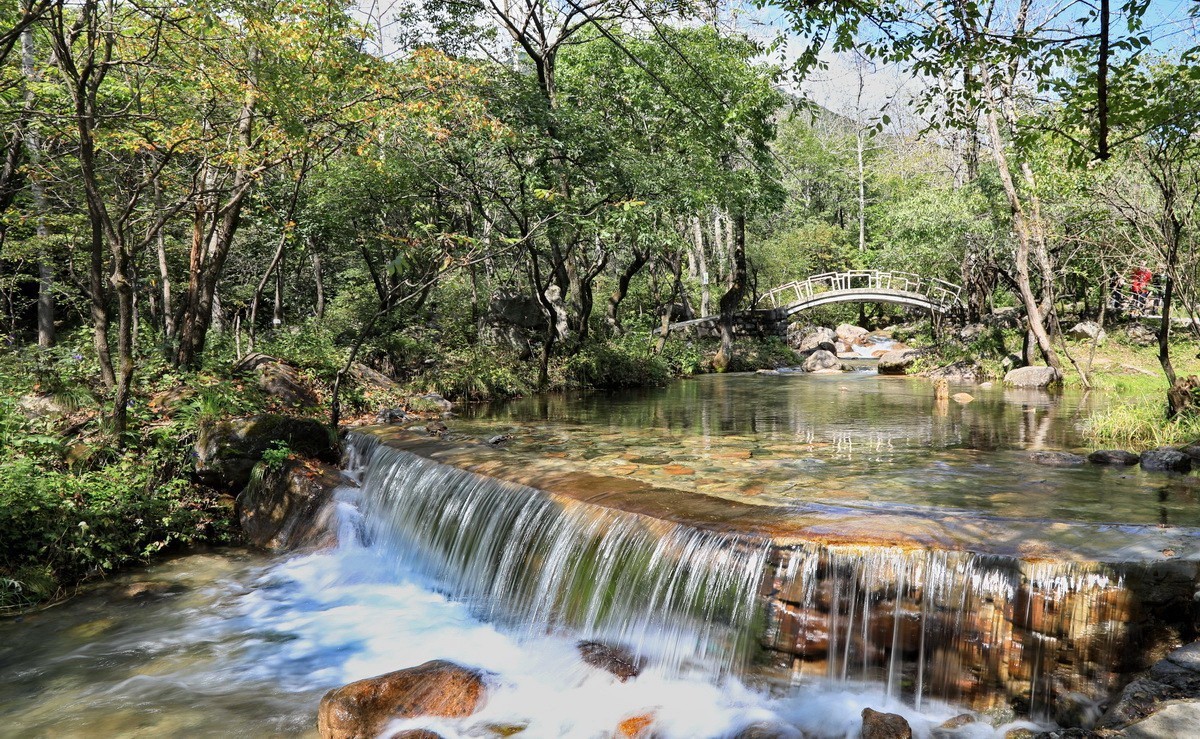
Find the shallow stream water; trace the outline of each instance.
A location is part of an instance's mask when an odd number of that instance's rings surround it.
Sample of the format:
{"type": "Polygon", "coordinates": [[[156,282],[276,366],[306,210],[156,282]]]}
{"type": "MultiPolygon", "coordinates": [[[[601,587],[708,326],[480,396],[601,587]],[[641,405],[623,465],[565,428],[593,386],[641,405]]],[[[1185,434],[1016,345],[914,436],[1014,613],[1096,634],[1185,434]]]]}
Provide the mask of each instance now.
{"type": "MultiPolygon", "coordinates": [[[[904,713],[920,737],[962,709],[928,699],[916,710],[885,684],[814,680],[792,687],[729,668],[732,653],[690,616],[709,613],[686,597],[638,604],[638,593],[667,586],[670,572],[699,594],[728,591],[733,605],[715,617],[736,626],[738,598],[756,597],[731,567],[710,561],[731,547],[681,531],[599,516],[589,510],[522,505],[527,488],[499,486],[401,454],[375,460],[362,488],[341,491],[342,545],[336,550],[276,559],[245,552],[192,555],[121,577],[63,605],[0,623],[0,736],[313,736],[319,697],[333,686],[433,659],[448,659],[489,671],[490,697],[482,713],[460,721],[414,720],[447,736],[611,736],[623,719],[652,713],[656,735],[674,737],[730,736],[756,721],[816,736],[857,736],[863,706],[904,713]],[[580,661],[574,641],[599,634],[659,641],[659,656],[638,679],[624,684],[580,661]],[[581,571],[577,563],[613,547],[645,552],[651,578],[628,578],[612,567],[581,571]],[[570,603],[580,611],[573,620],[546,613],[538,593],[574,595],[587,577],[605,584],[603,598],[570,603]],[[472,515],[509,511],[507,529],[467,523],[472,515]],[[481,557],[479,551],[513,552],[513,531],[522,535],[522,557],[481,557]],[[574,550],[584,534],[597,543],[574,550]]],[[[494,407],[475,408],[449,424],[460,439],[510,435],[506,452],[550,469],[583,470],[762,506],[835,506],[870,516],[879,511],[976,517],[1042,526],[1085,524],[1093,538],[1131,525],[1170,529],[1183,544],[1177,556],[1190,557],[1200,519],[1195,478],[1101,468],[1055,469],[1029,463],[1031,449],[1081,449],[1078,427],[1089,407],[1082,397],[970,387],[972,404],[937,403],[925,382],[859,373],[842,375],[711,376],[679,382],[660,390],[539,397],[494,407]]],[[[960,730],[961,737],[1000,735],[1014,717],[1003,712],[960,730]]],[[[750,552],[738,566],[764,566],[753,543],[734,546],[750,552]]]]}

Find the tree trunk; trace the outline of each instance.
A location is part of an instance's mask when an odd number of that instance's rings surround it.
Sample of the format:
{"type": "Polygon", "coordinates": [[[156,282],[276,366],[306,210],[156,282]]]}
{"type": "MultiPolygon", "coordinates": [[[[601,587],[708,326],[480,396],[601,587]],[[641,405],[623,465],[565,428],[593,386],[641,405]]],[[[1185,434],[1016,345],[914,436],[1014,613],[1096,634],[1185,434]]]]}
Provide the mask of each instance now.
{"type": "Polygon", "coordinates": [[[315,311],[317,319],[323,319],[325,315],[326,303],[321,255],[313,250],[312,259],[316,297],[315,311]]]}
{"type": "Polygon", "coordinates": [[[701,287],[701,315],[710,315],[711,295],[710,280],[704,244],[704,235],[702,226],[699,218],[695,216],[692,220],[692,229],[695,253],[701,287]]]}
{"type": "Polygon", "coordinates": [[[635,249],[633,253],[633,258],[619,278],[617,289],[610,295],[607,314],[607,322],[614,336],[620,336],[623,332],[618,315],[619,306],[628,293],[629,284],[633,278],[644,266],[648,262],[649,252],[635,249]]]}
{"type": "Polygon", "coordinates": [[[745,230],[745,218],[740,211],[730,219],[732,223],[731,245],[733,264],[732,278],[730,287],[720,299],[720,348],[714,360],[714,366],[719,372],[727,369],[733,357],[733,321],[734,315],[742,299],[746,285],[745,230]]]}
{"type": "MultiPolygon", "coordinates": [[[[38,289],[37,314],[38,346],[43,349],[51,347],[55,341],[55,302],[53,292],[54,272],[47,246],[49,235],[45,219],[47,207],[44,189],[37,169],[41,158],[41,140],[35,128],[27,123],[27,119],[23,121],[25,154],[29,167],[28,177],[35,215],[38,246],[38,289]]],[[[39,80],[35,67],[35,47],[32,27],[28,27],[21,33],[22,59],[22,73],[26,84],[25,103],[26,110],[32,112],[36,99],[31,85],[39,80]]],[[[27,13],[32,5],[28,0],[21,4],[27,13]]]]}
{"type": "Polygon", "coordinates": [[[1045,327],[1043,313],[1033,292],[1030,281],[1029,256],[1037,225],[1029,223],[1025,208],[1013,178],[1001,135],[990,75],[985,65],[981,73],[986,93],[985,114],[988,126],[991,149],[1001,182],[1009,204],[1017,239],[1016,268],[1018,287],[1026,313],[1028,327],[1047,365],[1061,372],[1061,366],[1045,327]]]}

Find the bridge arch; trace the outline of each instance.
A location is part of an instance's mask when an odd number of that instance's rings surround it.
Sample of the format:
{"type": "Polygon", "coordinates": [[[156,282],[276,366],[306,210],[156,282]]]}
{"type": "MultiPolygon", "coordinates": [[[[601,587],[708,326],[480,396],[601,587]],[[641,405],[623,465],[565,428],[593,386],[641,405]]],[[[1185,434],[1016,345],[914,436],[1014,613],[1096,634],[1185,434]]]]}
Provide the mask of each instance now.
{"type": "MultiPolygon", "coordinates": [[[[822,273],[776,287],[760,296],[750,311],[739,314],[743,316],[755,314],[773,316],[783,320],[804,310],[830,304],[854,302],[872,302],[896,304],[923,309],[937,315],[944,315],[961,306],[961,288],[953,283],[905,272],[877,270],[852,270],[848,271],[822,273]]],[[[713,315],[670,324],[667,330],[672,331],[685,327],[716,323],[720,317],[713,315]]]]}

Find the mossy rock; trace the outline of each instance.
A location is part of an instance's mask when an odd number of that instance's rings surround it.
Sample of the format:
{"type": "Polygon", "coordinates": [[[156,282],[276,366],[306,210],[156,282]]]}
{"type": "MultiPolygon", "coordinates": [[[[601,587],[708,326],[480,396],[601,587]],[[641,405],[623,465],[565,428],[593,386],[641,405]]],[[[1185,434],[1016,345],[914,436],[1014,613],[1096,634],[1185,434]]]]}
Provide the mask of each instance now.
{"type": "Polygon", "coordinates": [[[264,452],[281,444],[297,455],[316,459],[329,464],[336,464],[339,460],[339,451],[333,435],[325,425],[316,420],[273,414],[264,414],[241,419],[227,419],[202,423],[194,449],[196,475],[203,484],[219,489],[237,492],[245,488],[250,479],[253,468],[262,459],[264,452]]]}

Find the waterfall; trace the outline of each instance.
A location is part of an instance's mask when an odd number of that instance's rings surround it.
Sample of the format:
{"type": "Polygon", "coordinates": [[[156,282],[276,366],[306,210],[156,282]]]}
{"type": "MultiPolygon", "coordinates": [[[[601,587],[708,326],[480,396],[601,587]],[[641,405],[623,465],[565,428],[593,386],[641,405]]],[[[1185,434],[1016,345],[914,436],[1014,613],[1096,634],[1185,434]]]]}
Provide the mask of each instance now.
{"type": "Polygon", "coordinates": [[[1050,716],[1057,700],[1068,693],[1099,703],[1117,681],[1117,673],[1126,662],[1133,598],[1121,569],[1100,563],[1036,562],[964,552],[877,547],[832,547],[809,545],[780,550],[775,557],[766,644],[792,657],[795,675],[881,682],[889,696],[906,697],[919,708],[923,700],[932,697],[983,707],[1013,702],[1022,714],[1050,716]]]}
{"type": "Polygon", "coordinates": [[[765,538],[716,532],[566,499],[537,489],[475,474],[354,435],[351,456],[366,460],[359,500],[361,541],[401,571],[418,574],[452,597],[469,602],[483,617],[532,634],[560,631],[626,648],[670,671],[738,672],[749,662],[761,631],[763,610],[759,592],[765,576],[770,544],[765,538]]]}

